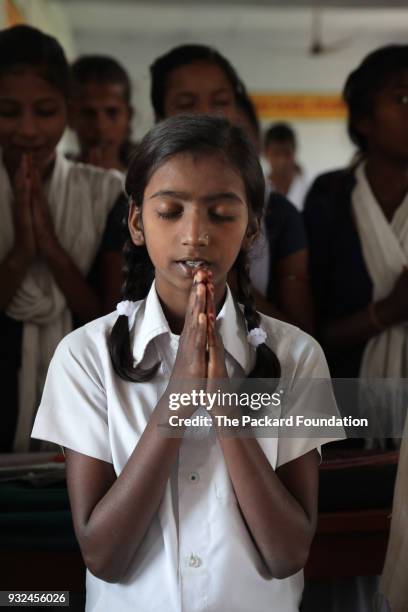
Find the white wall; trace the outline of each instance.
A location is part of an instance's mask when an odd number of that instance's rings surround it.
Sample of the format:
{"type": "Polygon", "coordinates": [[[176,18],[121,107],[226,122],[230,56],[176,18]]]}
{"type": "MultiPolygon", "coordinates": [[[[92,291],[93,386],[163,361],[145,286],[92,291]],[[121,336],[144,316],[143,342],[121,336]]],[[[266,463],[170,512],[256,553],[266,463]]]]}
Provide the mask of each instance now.
{"type": "MultiPolygon", "coordinates": [[[[161,6],[157,4],[151,6],[117,0],[111,3],[89,1],[62,3],[71,27],[78,54],[99,52],[114,55],[128,68],[134,85],[134,104],[137,111],[134,124],[134,135],[140,137],[152,123],[149,99],[149,66],[156,57],[176,45],[188,42],[200,42],[215,46],[231,60],[250,90],[261,90],[273,92],[339,93],[347,75],[360,61],[364,55],[374,48],[392,42],[408,43],[408,9],[326,9],[322,15],[322,36],[328,52],[314,57],[309,52],[311,35],[312,9],[284,9],[217,5],[161,6]]],[[[342,121],[317,121],[305,120],[294,123],[299,135],[301,161],[308,171],[313,174],[348,162],[353,152],[342,121]]]]}

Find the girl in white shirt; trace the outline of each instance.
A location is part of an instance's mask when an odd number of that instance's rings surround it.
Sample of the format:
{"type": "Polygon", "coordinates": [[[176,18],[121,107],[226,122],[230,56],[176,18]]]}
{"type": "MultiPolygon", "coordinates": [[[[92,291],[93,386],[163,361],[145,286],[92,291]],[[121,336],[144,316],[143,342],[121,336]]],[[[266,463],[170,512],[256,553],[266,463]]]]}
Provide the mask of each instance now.
{"type": "Polygon", "coordinates": [[[30,26],[20,25],[0,31],[0,336],[5,339],[0,348],[0,374],[5,383],[2,390],[4,402],[0,448],[4,452],[29,450],[30,433],[50,360],[58,343],[78,322],[82,324],[109,311],[120,273],[120,254],[103,252],[101,248],[109,214],[122,190],[122,174],[68,161],[56,150],[67,123],[69,92],[69,67],[62,48],[56,39],[30,26]],[[100,279],[98,288],[90,281],[91,271],[100,279]]]}
{"type": "MultiPolygon", "coordinates": [[[[279,378],[279,389],[291,390],[292,406],[309,410],[315,401],[300,379],[329,376],[320,346],[309,336],[293,326],[256,313],[250,296],[246,255],[258,229],[264,198],[264,181],[255,150],[239,129],[220,117],[178,116],[159,123],[142,141],[129,170],[125,187],[130,197],[129,238],[125,250],[124,301],[115,312],[76,330],[60,343],[52,362],[32,435],[58,443],[66,448],[67,478],[75,530],[87,568],[87,612],[108,610],[170,612],[205,610],[238,612],[297,611],[303,586],[302,572],[316,525],[317,510],[318,448],[324,439],[292,437],[223,436],[215,419],[204,428],[180,428],[172,436],[167,433],[170,416],[223,415],[223,407],[215,405],[210,414],[203,407],[183,406],[176,413],[168,406],[173,393],[190,392],[198,378],[208,391],[237,377],[279,378]],[[236,266],[241,306],[235,303],[225,282],[231,267],[236,266]]],[[[323,408],[330,413],[336,410],[330,390],[323,408]]]]}

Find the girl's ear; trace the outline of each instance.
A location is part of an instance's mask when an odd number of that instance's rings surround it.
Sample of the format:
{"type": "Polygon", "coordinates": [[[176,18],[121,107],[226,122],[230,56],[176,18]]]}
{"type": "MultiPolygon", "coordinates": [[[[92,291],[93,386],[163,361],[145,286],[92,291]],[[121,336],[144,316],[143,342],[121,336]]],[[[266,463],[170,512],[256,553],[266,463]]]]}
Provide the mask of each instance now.
{"type": "Polygon", "coordinates": [[[140,206],[137,206],[132,202],[129,209],[128,221],[128,225],[131,238],[133,243],[137,246],[145,246],[145,241],[142,220],[142,211],[140,206]]]}
{"type": "Polygon", "coordinates": [[[371,116],[367,115],[355,121],[355,127],[356,131],[357,131],[365,137],[369,136],[373,128],[373,122],[371,118],[371,116]]]}
{"type": "Polygon", "coordinates": [[[253,219],[248,225],[243,241],[242,245],[242,249],[246,252],[250,249],[252,245],[258,236],[259,235],[260,227],[258,219],[253,219]]]}

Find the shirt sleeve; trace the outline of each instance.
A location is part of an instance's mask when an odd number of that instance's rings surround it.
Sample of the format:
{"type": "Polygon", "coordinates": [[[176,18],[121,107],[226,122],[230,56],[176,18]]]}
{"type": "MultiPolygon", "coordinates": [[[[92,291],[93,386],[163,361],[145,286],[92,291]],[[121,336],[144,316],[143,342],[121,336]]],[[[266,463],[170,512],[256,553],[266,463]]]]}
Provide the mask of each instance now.
{"type": "Polygon", "coordinates": [[[50,364],[40,406],[35,420],[32,437],[52,442],[89,456],[112,463],[112,458],[109,440],[107,406],[106,395],[101,375],[101,366],[98,360],[98,353],[92,345],[86,342],[85,328],[80,328],[67,336],[60,342],[50,364]]]}
{"type": "Polygon", "coordinates": [[[292,383],[284,392],[281,417],[292,418],[291,424],[280,429],[278,443],[277,467],[295,459],[315,449],[320,453],[320,448],[323,444],[345,438],[344,428],[336,423],[332,425],[324,425],[326,419],[341,418],[336,403],[326,360],[320,345],[311,336],[299,331],[300,337],[292,348],[292,357],[295,361],[296,368],[292,383]],[[309,425],[310,418],[313,424],[309,425]]]}

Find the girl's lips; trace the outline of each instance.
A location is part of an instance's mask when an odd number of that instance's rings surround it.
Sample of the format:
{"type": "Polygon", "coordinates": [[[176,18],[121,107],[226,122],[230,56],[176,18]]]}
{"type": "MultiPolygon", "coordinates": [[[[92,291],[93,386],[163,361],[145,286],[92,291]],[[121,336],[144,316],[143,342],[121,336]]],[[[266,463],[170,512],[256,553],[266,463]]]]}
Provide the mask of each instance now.
{"type": "Polygon", "coordinates": [[[177,264],[181,270],[183,274],[184,275],[190,278],[194,277],[198,270],[202,269],[206,269],[206,270],[210,269],[210,264],[206,262],[197,266],[190,266],[184,262],[182,261],[178,261],[177,264]]]}

